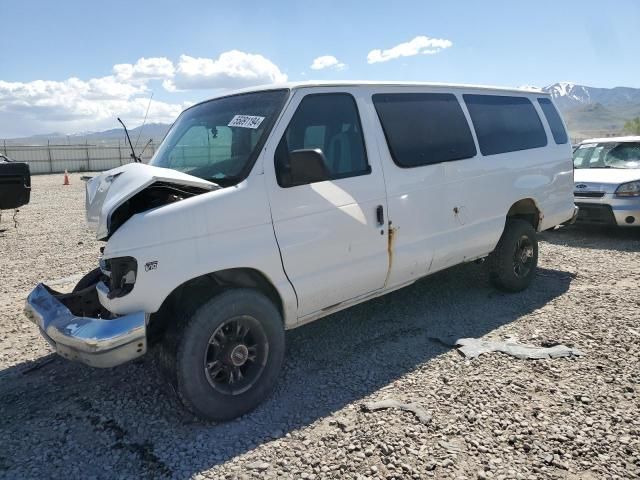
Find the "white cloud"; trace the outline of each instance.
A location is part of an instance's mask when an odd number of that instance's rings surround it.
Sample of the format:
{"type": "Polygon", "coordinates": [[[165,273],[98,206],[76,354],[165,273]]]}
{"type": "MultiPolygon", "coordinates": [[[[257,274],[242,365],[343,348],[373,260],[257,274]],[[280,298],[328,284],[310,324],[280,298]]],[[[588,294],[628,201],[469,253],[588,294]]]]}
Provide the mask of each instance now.
{"type": "MultiPolygon", "coordinates": [[[[4,136],[14,136],[46,131],[72,132],[103,129],[116,127],[115,118],[120,115],[134,125],[143,121],[148,102],[146,85],[137,85],[120,82],[113,76],[85,80],[70,78],[64,81],[51,81],[37,80],[29,82],[10,82],[0,81],[0,130],[4,131],[4,136]]],[[[160,122],[172,122],[182,109],[182,105],[153,101],[149,113],[149,121],[160,122]]]]}
{"type": "Polygon", "coordinates": [[[221,54],[217,59],[207,58],[197,58],[182,54],[177,65],[174,78],[165,80],[163,84],[168,91],[199,89],[241,88],[255,85],[285,82],[288,76],[281,72],[277,65],[261,55],[246,53],[235,49],[221,54]]]}
{"type": "MultiPolygon", "coordinates": [[[[104,129],[117,127],[116,117],[120,116],[133,126],[143,121],[149,100],[149,82],[161,81],[166,90],[223,89],[287,81],[287,77],[276,65],[263,56],[234,50],[221,54],[217,59],[192,57],[183,54],[176,64],[165,57],[140,58],[134,63],[117,64],[113,66],[113,75],[83,80],[73,77],[63,81],[38,80],[26,82],[9,82],[0,80],[0,130],[2,138],[51,131],[67,133],[104,129]]],[[[173,103],[154,100],[149,109],[149,122],[171,123],[188,104],[182,103],[173,103]]]]}
{"type": "Polygon", "coordinates": [[[321,70],[331,68],[337,70],[342,70],[346,68],[345,64],[340,62],[335,56],[329,55],[324,55],[326,56],[321,56],[314,59],[312,65],[309,67],[314,70],[321,70]]]}
{"type": "Polygon", "coordinates": [[[425,36],[418,36],[408,42],[405,42],[385,50],[377,49],[371,50],[367,56],[367,60],[369,64],[384,62],[402,57],[412,56],[420,54],[434,54],[438,53],[444,49],[449,48],[454,44],[449,40],[432,38],[425,36]]]}
{"type": "Polygon", "coordinates": [[[173,76],[175,69],[172,61],[164,57],[156,57],[148,58],[142,57],[134,64],[117,64],[113,66],[113,71],[117,79],[123,81],[130,81],[168,78],[173,76]]]}

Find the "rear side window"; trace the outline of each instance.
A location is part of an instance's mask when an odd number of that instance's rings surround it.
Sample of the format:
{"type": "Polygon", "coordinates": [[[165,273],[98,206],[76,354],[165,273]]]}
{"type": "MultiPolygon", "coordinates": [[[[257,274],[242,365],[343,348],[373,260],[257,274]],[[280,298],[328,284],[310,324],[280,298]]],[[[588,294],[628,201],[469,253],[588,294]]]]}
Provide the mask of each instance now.
{"type": "Polygon", "coordinates": [[[480,149],[483,155],[490,155],[543,147],[547,145],[547,140],[543,125],[532,103],[528,98],[522,97],[464,94],[464,99],[472,119],[477,136],[480,149]]]}
{"type": "Polygon", "coordinates": [[[331,179],[339,179],[371,173],[367,158],[361,125],[355,100],[350,94],[343,93],[311,94],[304,97],[297,109],[275,152],[275,161],[277,181],[281,187],[291,187],[289,153],[301,149],[320,149],[325,156],[327,169],[331,179]]]}
{"type": "Polygon", "coordinates": [[[541,107],[549,125],[556,144],[564,144],[568,143],[568,137],[560,116],[551,100],[547,98],[538,98],[538,102],[541,107]]]}
{"type": "Polygon", "coordinates": [[[400,167],[408,168],[474,157],[477,152],[470,129],[459,102],[453,94],[429,93],[405,93],[401,94],[373,94],[373,102],[382,125],[393,160],[400,167]]]}

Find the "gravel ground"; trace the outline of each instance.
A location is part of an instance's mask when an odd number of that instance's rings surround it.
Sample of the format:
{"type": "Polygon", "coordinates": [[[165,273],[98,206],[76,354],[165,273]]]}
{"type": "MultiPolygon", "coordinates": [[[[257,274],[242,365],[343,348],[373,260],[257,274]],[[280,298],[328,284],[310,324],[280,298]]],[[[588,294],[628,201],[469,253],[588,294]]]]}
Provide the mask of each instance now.
{"type": "Polygon", "coordinates": [[[529,291],[513,295],[498,293],[489,286],[483,267],[472,264],[449,269],[404,289],[287,333],[287,361],[275,393],[255,411],[231,423],[216,425],[199,422],[184,412],[146,359],[109,370],[96,370],[57,358],[21,312],[26,294],[39,281],[53,281],[58,288],[68,286],[95,265],[99,246],[83,223],[83,183],[73,174],[70,187],[62,187],[62,175],[34,177],[32,202],[20,211],[16,230],[7,211],[1,219],[0,247],[0,478],[368,478],[625,479],[640,478],[640,295],[640,232],[569,227],[541,235],[539,274],[529,291]],[[538,346],[561,342],[585,352],[585,357],[527,361],[494,352],[471,361],[431,338],[450,335],[496,339],[515,338],[538,346]],[[365,402],[385,399],[419,403],[433,418],[426,425],[411,413],[394,409],[365,412],[362,407],[365,402]]]}

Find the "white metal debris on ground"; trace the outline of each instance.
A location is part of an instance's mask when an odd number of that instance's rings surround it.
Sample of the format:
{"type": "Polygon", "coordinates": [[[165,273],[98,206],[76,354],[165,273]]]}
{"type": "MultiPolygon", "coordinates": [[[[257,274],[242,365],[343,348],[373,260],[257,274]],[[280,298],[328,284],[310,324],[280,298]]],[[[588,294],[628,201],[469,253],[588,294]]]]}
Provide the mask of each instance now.
{"type": "Polygon", "coordinates": [[[473,359],[483,354],[495,352],[501,352],[520,359],[540,359],[559,358],[585,355],[578,349],[559,344],[548,347],[539,347],[523,344],[512,340],[500,341],[472,338],[461,338],[452,341],[450,345],[459,347],[457,348],[465,357],[473,359]]]}

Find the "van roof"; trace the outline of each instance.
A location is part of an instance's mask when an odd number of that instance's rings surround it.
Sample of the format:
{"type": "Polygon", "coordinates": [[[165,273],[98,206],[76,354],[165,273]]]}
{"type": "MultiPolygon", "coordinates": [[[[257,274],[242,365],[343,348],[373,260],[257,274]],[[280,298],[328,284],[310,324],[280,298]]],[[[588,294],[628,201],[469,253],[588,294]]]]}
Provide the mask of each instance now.
{"type": "Polygon", "coordinates": [[[406,87],[420,86],[442,88],[467,89],[495,90],[522,93],[545,93],[540,89],[526,88],[502,87],[482,85],[428,82],[411,82],[389,81],[312,81],[294,82],[283,84],[292,89],[328,86],[326,87],[343,86],[408,86],[406,87]]]}
{"type": "Polygon", "coordinates": [[[540,89],[530,88],[499,87],[493,86],[465,84],[421,82],[376,81],[321,81],[310,80],[310,81],[278,83],[251,87],[222,93],[198,103],[203,103],[212,99],[246,93],[282,89],[291,89],[291,90],[315,87],[342,87],[375,86],[411,87],[420,86],[436,88],[474,90],[482,90],[498,92],[507,92],[523,94],[531,94],[549,96],[549,94],[540,89]]]}
{"type": "Polygon", "coordinates": [[[615,137],[595,138],[587,139],[580,142],[580,145],[584,144],[599,143],[615,143],[636,142],[640,142],[640,136],[623,136],[619,137],[615,137]]]}

